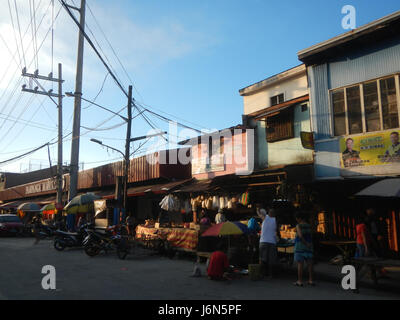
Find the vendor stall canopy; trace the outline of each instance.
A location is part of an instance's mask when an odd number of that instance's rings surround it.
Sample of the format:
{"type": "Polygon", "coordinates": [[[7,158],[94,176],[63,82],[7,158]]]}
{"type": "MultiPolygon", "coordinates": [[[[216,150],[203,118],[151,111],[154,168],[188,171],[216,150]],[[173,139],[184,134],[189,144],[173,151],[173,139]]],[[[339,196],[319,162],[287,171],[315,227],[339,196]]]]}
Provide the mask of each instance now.
{"type": "Polygon", "coordinates": [[[357,193],[356,196],[378,197],[393,198],[400,198],[400,178],[396,178],[394,179],[385,179],[381,181],[377,182],[366,188],[357,193]]]}
{"type": "Polygon", "coordinates": [[[28,212],[39,212],[41,209],[39,205],[35,203],[31,202],[25,202],[18,206],[17,210],[19,211],[28,212]]]}

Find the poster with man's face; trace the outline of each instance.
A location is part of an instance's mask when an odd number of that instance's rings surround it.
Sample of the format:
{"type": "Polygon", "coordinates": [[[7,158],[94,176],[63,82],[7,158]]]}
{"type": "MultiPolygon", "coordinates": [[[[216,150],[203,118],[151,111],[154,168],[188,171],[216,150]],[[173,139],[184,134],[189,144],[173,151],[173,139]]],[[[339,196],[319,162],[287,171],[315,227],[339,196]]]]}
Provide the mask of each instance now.
{"type": "Polygon", "coordinates": [[[365,166],[369,166],[384,165],[392,163],[400,163],[400,130],[385,131],[387,132],[366,134],[366,135],[350,137],[345,137],[340,140],[341,164],[341,168],[347,168],[365,166]]]}

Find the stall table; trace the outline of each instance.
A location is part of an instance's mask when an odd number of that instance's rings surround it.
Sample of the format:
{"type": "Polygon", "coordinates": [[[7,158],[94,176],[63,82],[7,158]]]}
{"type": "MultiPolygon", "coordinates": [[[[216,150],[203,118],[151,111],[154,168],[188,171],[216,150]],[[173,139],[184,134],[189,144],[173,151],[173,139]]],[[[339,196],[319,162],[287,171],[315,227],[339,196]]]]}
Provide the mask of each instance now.
{"type": "Polygon", "coordinates": [[[191,252],[196,252],[198,241],[198,231],[196,230],[184,228],[157,228],[150,226],[145,226],[139,225],[136,229],[136,239],[141,240],[142,237],[152,237],[155,239],[165,240],[168,241],[169,245],[175,249],[191,252]]]}
{"type": "Polygon", "coordinates": [[[378,285],[378,280],[377,271],[382,268],[393,267],[400,267],[400,260],[395,260],[378,258],[370,257],[361,257],[359,258],[355,258],[351,259],[351,263],[356,267],[357,280],[361,279],[364,275],[361,271],[362,268],[365,267],[369,269],[371,277],[374,283],[374,285],[378,285]]]}

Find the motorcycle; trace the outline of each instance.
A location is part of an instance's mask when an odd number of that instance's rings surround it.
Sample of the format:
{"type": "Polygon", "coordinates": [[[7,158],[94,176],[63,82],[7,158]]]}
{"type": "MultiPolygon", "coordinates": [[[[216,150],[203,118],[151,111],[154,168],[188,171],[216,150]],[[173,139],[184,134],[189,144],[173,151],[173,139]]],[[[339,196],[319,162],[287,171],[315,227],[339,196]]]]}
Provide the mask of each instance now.
{"type": "Polygon", "coordinates": [[[47,225],[40,223],[41,224],[32,225],[31,228],[31,234],[36,235],[39,239],[44,240],[42,239],[53,237],[55,233],[56,229],[52,226],[47,225]]]}
{"type": "Polygon", "coordinates": [[[83,241],[84,251],[88,256],[93,257],[99,254],[103,249],[106,253],[115,249],[116,249],[118,258],[121,259],[125,259],[130,252],[131,248],[128,237],[125,232],[122,231],[125,229],[120,226],[113,226],[105,229],[104,233],[98,230],[94,230],[86,229],[87,235],[83,241]]]}
{"type": "Polygon", "coordinates": [[[82,247],[83,245],[83,241],[87,235],[87,231],[86,230],[92,227],[92,224],[86,223],[88,224],[83,224],[78,230],[76,233],[72,232],[68,232],[60,230],[56,230],[55,233],[54,248],[58,251],[62,251],[67,247],[82,247]]]}

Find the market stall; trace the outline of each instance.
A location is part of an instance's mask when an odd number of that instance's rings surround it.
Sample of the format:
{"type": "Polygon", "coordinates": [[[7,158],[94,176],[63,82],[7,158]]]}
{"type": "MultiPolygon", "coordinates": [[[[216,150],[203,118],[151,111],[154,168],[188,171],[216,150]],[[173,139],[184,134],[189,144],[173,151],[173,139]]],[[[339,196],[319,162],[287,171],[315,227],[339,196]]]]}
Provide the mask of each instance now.
{"type": "Polygon", "coordinates": [[[198,231],[196,230],[185,228],[165,228],[161,227],[157,228],[155,226],[149,225],[150,226],[139,225],[136,229],[136,239],[139,241],[153,240],[156,239],[160,240],[167,241],[170,246],[175,249],[180,250],[191,252],[196,252],[198,241],[198,231]]]}

